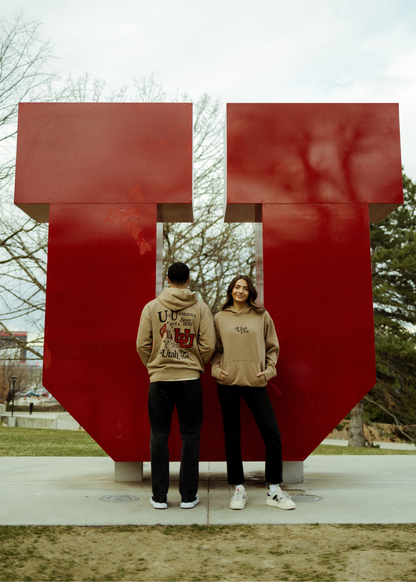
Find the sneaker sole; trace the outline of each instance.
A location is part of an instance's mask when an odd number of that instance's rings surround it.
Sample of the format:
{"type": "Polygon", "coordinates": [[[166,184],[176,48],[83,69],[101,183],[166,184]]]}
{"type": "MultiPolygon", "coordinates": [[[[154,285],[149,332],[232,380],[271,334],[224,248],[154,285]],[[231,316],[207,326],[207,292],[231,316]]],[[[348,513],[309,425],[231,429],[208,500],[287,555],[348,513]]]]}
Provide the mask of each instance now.
{"type": "Polygon", "coordinates": [[[197,497],[195,501],[191,502],[181,502],[180,507],[180,508],[187,509],[191,509],[195,507],[199,502],[199,497],[197,494],[196,498],[197,497]]]}
{"type": "Polygon", "coordinates": [[[241,506],[232,506],[230,503],[230,509],[235,510],[243,510],[245,507],[245,505],[241,506]]]}
{"type": "Polygon", "coordinates": [[[161,509],[166,509],[168,508],[168,504],[166,503],[161,503],[153,501],[151,497],[150,500],[150,502],[152,506],[156,509],[163,510],[161,509]]]}
{"type": "Polygon", "coordinates": [[[280,504],[272,499],[267,499],[266,504],[273,507],[278,507],[279,509],[288,510],[292,510],[296,508],[296,506],[295,505],[288,507],[287,505],[281,504],[280,504]]]}

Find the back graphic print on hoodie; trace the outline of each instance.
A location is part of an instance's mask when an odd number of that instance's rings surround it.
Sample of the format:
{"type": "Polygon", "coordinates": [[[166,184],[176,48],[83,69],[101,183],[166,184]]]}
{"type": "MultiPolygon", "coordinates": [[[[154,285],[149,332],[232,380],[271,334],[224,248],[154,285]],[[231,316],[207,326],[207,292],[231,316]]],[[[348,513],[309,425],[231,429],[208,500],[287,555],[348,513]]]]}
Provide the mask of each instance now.
{"type": "Polygon", "coordinates": [[[209,360],[212,354],[215,341],[211,312],[206,304],[198,300],[195,294],[189,290],[170,287],[164,289],[158,298],[148,303],[144,308],[141,316],[137,340],[137,350],[143,363],[148,369],[151,382],[164,381],[172,381],[179,378],[197,378],[204,370],[204,366],[209,360]]]}

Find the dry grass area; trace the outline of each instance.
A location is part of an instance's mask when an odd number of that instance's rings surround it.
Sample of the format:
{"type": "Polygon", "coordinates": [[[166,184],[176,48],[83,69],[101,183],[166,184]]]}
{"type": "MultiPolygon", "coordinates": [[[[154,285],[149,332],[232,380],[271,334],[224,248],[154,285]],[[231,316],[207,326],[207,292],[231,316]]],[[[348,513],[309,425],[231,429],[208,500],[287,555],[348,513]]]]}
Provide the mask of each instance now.
{"type": "Polygon", "coordinates": [[[343,525],[193,526],[154,526],[80,527],[0,527],[0,581],[258,581],[416,581],[416,524],[405,525],[343,525]]]}
{"type": "MultiPolygon", "coordinates": [[[[364,422],[363,431],[364,429],[364,435],[367,441],[372,442],[376,441],[379,442],[394,442],[398,443],[403,442],[407,442],[402,435],[399,434],[397,428],[394,424],[376,423],[372,423],[364,422]]],[[[336,427],[340,431],[349,431],[350,421],[351,420],[345,419],[336,427]]],[[[408,430],[409,434],[414,434],[415,426],[410,426],[408,427],[403,427],[405,431],[408,430]]],[[[334,431],[329,434],[328,438],[334,438],[334,431]]]]}

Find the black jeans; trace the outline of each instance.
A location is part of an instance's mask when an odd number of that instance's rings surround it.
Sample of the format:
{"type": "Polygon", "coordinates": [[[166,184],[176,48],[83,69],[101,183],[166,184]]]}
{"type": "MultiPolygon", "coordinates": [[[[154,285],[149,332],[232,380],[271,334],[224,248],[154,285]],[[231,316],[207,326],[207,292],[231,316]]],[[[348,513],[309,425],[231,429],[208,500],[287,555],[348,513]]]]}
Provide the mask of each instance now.
{"type": "Polygon", "coordinates": [[[227,465],[228,483],[232,485],[244,484],[244,476],[241,449],[241,420],[240,409],[241,397],[243,397],[253,415],[264,442],[266,454],[265,471],[265,478],[267,483],[280,484],[283,480],[283,469],[281,440],[280,433],[272,405],[265,387],[259,388],[236,386],[225,386],[218,383],[218,394],[222,411],[227,465]]]}
{"type": "Polygon", "coordinates": [[[150,444],[152,491],[154,496],[166,496],[169,486],[169,458],[168,439],[170,431],[172,414],[176,403],[182,440],[181,461],[179,483],[179,490],[182,497],[193,498],[197,492],[199,479],[199,455],[200,433],[203,413],[202,402],[202,391],[200,378],[194,380],[151,383],[149,388],[148,407],[151,430],[150,444]]]}

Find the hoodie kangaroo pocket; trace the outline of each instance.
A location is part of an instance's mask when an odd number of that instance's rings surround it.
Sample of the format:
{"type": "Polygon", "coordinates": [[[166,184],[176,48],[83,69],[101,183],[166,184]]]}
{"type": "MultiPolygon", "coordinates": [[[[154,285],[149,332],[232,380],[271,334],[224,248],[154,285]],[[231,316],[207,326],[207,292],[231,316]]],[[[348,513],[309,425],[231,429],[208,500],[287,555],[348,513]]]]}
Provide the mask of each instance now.
{"type": "Polygon", "coordinates": [[[262,376],[257,378],[257,374],[263,371],[261,368],[260,362],[253,360],[231,360],[233,361],[228,361],[223,369],[228,373],[228,376],[223,377],[222,383],[225,385],[234,385],[243,386],[260,387],[266,384],[265,378],[262,376]]]}

